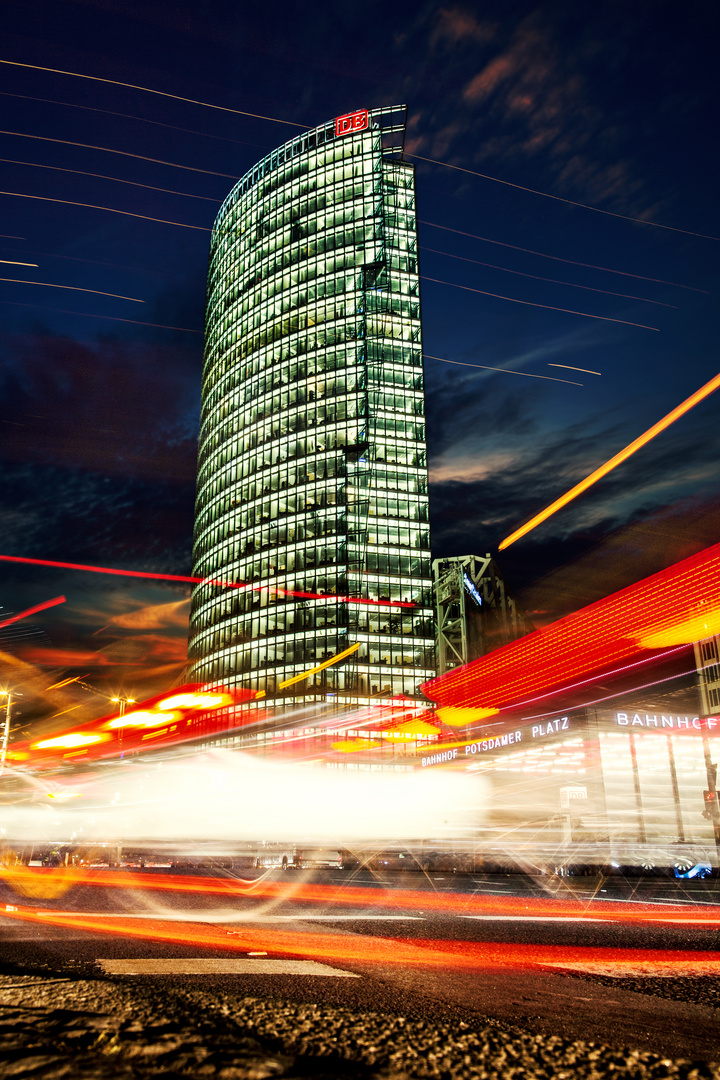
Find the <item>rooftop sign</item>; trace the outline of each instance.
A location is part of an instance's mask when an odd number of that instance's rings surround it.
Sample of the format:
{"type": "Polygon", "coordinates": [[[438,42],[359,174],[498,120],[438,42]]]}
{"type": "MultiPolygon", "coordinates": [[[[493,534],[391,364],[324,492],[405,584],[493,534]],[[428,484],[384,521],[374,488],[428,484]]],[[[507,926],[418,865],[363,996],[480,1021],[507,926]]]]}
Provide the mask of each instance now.
{"type": "Polygon", "coordinates": [[[365,130],[369,127],[369,116],[367,108],[350,113],[345,114],[335,119],[335,136],[337,137],[365,130]]]}

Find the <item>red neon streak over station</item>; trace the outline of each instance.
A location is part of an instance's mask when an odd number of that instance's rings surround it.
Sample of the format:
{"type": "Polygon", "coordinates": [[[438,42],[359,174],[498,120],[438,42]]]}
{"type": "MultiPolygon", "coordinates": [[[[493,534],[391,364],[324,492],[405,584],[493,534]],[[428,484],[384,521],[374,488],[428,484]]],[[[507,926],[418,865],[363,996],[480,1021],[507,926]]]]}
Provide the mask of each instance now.
{"type": "Polygon", "coordinates": [[[592,672],[600,672],[636,654],[651,659],[662,654],[662,645],[687,645],[718,632],[717,627],[720,610],[720,544],[716,544],[670,567],[423,685],[423,692],[442,707],[451,706],[470,709],[504,709],[527,698],[537,698],[553,688],[560,688],[592,672]]]}

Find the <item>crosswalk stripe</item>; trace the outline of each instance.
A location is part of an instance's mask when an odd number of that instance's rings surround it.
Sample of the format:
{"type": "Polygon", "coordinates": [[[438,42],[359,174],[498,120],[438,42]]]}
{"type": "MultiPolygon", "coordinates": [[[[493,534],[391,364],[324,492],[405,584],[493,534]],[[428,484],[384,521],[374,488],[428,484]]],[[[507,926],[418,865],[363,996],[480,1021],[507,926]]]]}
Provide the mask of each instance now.
{"type": "Polygon", "coordinates": [[[704,960],[699,957],[689,961],[662,960],[598,961],[591,960],[576,962],[540,962],[540,966],[562,970],[571,970],[582,973],[610,976],[618,978],[649,977],[669,978],[720,974],[720,961],[704,960]]]}
{"type": "Polygon", "coordinates": [[[95,961],[107,975],[175,975],[220,974],[284,975],[347,978],[360,978],[358,975],[320,963],[308,960],[229,958],[153,958],[149,959],[99,959],[95,961]]]}

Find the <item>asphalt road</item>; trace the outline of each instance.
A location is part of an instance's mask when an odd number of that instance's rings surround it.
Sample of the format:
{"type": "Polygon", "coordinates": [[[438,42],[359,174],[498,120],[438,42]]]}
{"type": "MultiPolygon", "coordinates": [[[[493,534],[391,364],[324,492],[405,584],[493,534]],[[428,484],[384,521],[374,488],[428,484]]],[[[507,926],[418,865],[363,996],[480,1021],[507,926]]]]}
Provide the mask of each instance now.
{"type": "MultiPolygon", "coordinates": [[[[0,1007],[30,1009],[32,1032],[54,1022],[51,1045],[79,1047],[106,1068],[148,1069],[150,1057],[137,1049],[165,1016],[153,1045],[168,1054],[168,1032],[183,1031],[169,1075],[247,1075],[289,1075],[330,1067],[329,1076],[351,1067],[416,1075],[481,1075],[508,1075],[513,1051],[522,1075],[551,1075],[566,1067],[575,1075],[688,1075],[693,1067],[674,1062],[720,1063],[720,950],[720,892],[714,882],[572,879],[321,872],[310,877],[276,871],[226,894],[203,874],[184,874],[175,888],[155,870],[134,875],[132,887],[78,882],[50,873],[4,879],[0,891],[0,1007]],[[107,1000],[105,1028],[67,1042],[68,1018],[51,1020],[58,1007],[77,1022],[76,995],[87,1005],[107,1000]],[[209,1037],[195,1031],[198,1015],[215,1016],[218,1028],[211,1045],[220,1047],[230,1024],[238,1027],[224,1065],[198,1058],[209,1037]],[[134,963],[178,961],[175,971],[136,974],[134,963]],[[251,1032],[256,1042],[244,1066],[237,1063],[238,1045],[251,1032]],[[126,1018],[101,1047],[95,1043],[120,1018],[126,1018]],[[287,973],[276,967],[290,959],[287,973]],[[267,1055],[281,1055],[271,1067],[267,1055]]],[[[21,1037],[12,1060],[19,1068],[29,1051],[21,1037]]],[[[48,1070],[68,1065],[67,1048],[55,1062],[49,1050],[48,1070]]],[[[704,1064],[696,1075],[720,1076],[720,1071],[704,1064]]]]}

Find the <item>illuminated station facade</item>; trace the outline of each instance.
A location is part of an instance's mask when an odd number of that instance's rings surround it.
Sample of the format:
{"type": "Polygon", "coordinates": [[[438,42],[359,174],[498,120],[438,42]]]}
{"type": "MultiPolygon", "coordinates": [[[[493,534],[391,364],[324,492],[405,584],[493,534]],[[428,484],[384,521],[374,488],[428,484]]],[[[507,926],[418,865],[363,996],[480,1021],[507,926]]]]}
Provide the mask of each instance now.
{"type": "Polygon", "coordinates": [[[209,264],[194,549],[194,576],[208,579],[193,589],[188,676],[193,682],[252,690],[259,696],[252,708],[280,718],[302,709],[366,708],[385,703],[409,707],[408,718],[427,705],[417,687],[435,674],[415,183],[414,168],[402,158],[406,113],[405,106],[359,111],[330,121],[287,142],[257,163],[235,186],[222,205],[213,228],[209,264]],[[245,583],[245,588],[226,588],[222,582],[245,583]]]}
{"type": "Polygon", "coordinates": [[[487,793],[486,836],[558,847],[572,841],[581,858],[593,862],[611,850],[617,864],[635,859],[638,844],[655,845],[648,857],[665,866],[705,860],[720,864],[720,818],[717,768],[720,761],[720,673],[720,544],[715,545],[433,680],[423,689],[437,705],[437,716],[445,728],[440,739],[420,752],[420,769],[453,768],[481,777],[487,793]]]}

